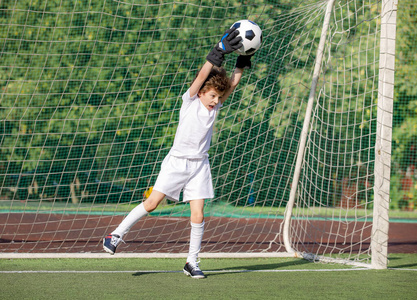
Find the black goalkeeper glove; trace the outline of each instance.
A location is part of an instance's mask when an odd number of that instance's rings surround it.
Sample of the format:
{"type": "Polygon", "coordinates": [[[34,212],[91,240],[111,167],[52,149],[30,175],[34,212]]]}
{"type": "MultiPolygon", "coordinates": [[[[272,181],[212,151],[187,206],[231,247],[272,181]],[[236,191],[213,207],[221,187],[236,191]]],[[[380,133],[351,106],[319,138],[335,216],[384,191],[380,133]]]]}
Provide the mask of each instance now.
{"type": "Polygon", "coordinates": [[[242,37],[238,36],[239,32],[234,26],[233,28],[226,30],[220,42],[216,44],[216,45],[208,55],[207,55],[206,59],[215,66],[220,67],[224,60],[224,55],[232,52],[242,47],[242,42],[241,44],[242,37]]]}
{"type": "Polygon", "coordinates": [[[246,69],[250,69],[251,67],[251,59],[254,54],[245,56],[242,55],[238,56],[235,67],[237,68],[246,69]]]}

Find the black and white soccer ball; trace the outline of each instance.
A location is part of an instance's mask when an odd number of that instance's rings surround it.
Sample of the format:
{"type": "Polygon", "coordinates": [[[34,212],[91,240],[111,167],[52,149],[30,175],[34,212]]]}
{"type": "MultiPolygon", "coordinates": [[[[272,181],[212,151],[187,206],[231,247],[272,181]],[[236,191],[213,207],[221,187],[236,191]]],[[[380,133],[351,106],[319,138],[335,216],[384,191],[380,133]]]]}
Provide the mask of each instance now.
{"type": "Polygon", "coordinates": [[[234,27],[239,31],[239,36],[241,36],[243,46],[239,49],[235,51],[237,54],[246,56],[254,54],[260,47],[262,42],[262,31],[260,27],[254,22],[249,20],[239,20],[232,25],[231,28],[234,27]]]}

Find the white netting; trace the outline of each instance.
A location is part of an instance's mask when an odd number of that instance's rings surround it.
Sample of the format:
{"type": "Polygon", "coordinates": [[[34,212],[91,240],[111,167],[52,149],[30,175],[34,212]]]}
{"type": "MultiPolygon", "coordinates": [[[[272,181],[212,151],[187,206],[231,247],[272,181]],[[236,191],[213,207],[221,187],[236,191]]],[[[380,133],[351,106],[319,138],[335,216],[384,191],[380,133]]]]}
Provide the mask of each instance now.
{"type": "MultiPolygon", "coordinates": [[[[253,58],[253,68],[245,73],[240,85],[222,109],[216,124],[210,155],[216,197],[206,203],[206,230],[202,249],[206,252],[241,252],[284,251],[281,241],[283,215],[290,191],[296,156],[327,1],[305,1],[295,4],[291,1],[218,2],[202,1],[169,2],[149,1],[141,5],[133,1],[15,1],[0,5],[1,58],[1,141],[0,178],[2,219],[1,252],[99,252],[101,238],[118,224],[124,215],[143,200],[143,195],[154,183],[162,160],[171,147],[177,124],[181,98],[209,52],[224,30],[239,19],[252,19],[260,25],[264,34],[262,47],[253,58]]],[[[369,253],[369,223],[374,152],[378,54],[379,10],[378,1],[338,1],[334,8],[308,141],[291,232],[296,250],[323,253],[369,253]]],[[[120,251],[128,252],[186,252],[189,232],[189,206],[168,201],[133,227],[120,251]]],[[[225,66],[229,73],[233,69],[236,55],[227,56],[225,66]]]]}
{"type": "Polygon", "coordinates": [[[314,107],[299,186],[298,196],[294,213],[293,229],[290,235],[296,241],[305,241],[295,246],[297,250],[319,254],[328,253],[334,258],[353,259],[367,262],[370,257],[370,250],[373,209],[373,192],[377,114],[379,49],[379,19],[377,13],[380,9],[380,3],[368,1],[359,7],[355,1],[336,3],[323,58],[322,73],[317,100],[314,107]]]}

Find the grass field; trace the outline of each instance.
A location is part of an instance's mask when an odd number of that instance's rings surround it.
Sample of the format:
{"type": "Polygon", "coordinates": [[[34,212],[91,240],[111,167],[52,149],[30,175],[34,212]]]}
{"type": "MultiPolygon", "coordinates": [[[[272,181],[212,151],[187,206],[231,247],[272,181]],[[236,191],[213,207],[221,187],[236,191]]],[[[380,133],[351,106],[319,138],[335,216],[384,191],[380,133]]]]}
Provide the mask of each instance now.
{"type": "Polygon", "coordinates": [[[415,299],[417,294],[417,254],[391,254],[388,270],[369,270],[334,264],[317,264],[294,258],[202,259],[201,266],[208,278],[199,280],[186,277],[181,270],[184,263],[184,259],[139,259],[123,258],[101,259],[0,259],[0,278],[2,299],[415,299]]]}

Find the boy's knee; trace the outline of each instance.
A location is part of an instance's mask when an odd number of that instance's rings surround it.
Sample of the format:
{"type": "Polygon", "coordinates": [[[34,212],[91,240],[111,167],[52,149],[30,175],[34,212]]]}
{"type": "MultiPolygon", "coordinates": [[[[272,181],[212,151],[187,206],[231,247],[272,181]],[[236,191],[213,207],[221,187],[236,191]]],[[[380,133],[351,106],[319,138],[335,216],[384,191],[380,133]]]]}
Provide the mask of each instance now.
{"type": "Polygon", "coordinates": [[[202,223],[204,220],[204,199],[200,199],[202,200],[193,200],[190,202],[191,216],[191,222],[197,224],[202,223]]]}
{"type": "Polygon", "coordinates": [[[191,214],[191,218],[190,218],[192,223],[199,224],[203,222],[204,220],[204,216],[203,212],[192,212],[191,214]]]}
{"type": "Polygon", "coordinates": [[[165,195],[161,193],[157,192],[152,192],[150,196],[144,201],[144,207],[147,212],[151,212],[155,210],[163,199],[165,195]]]}
{"type": "Polygon", "coordinates": [[[144,202],[144,206],[145,210],[149,213],[153,211],[157,208],[158,205],[159,204],[154,201],[151,201],[153,200],[149,198],[144,202]]]}

